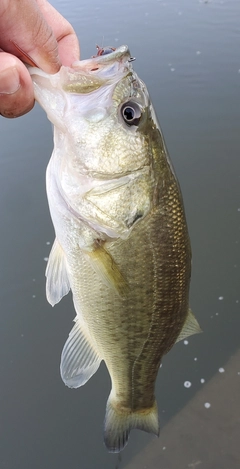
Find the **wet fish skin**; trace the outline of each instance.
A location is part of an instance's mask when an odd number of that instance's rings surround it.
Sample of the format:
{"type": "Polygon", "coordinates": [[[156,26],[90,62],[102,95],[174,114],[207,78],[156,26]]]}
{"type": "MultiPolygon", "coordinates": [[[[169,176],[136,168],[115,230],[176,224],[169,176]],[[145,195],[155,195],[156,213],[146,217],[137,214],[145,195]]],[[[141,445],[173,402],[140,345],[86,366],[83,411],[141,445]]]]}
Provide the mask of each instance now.
{"type": "Polygon", "coordinates": [[[77,316],[62,353],[61,362],[61,374],[64,382],[70,387],[81,387],[97,370],[101,361],[105,361],[111,378],[112,388],[107,404],[105,421],[104,440],[109,451],[118,452],[125,447],[131,429],[137,428],[159,435],[158,411],[154,393],[155,383],[161,359],[178,340],[200,331],[199,325],[189,309],[188,301],[191,270],[191,250],[181,194],[146,87],[133,70],[128,47],[122,46],[108,55],[97,56],[74,65],[74,69],[62,68],[58,74],[52,76],[30,68],[36,98],[46,111],[55,128],[55,142],[53,154],[47,170],[47,189],[50,210],[56,234],[56,239],[49,258],[47,269],[47,298],[53,306],[71,289],[77,316]],[[121,113],[124,104],[135,105],[142,115],[137,125],[127,125],[121,113]]]}

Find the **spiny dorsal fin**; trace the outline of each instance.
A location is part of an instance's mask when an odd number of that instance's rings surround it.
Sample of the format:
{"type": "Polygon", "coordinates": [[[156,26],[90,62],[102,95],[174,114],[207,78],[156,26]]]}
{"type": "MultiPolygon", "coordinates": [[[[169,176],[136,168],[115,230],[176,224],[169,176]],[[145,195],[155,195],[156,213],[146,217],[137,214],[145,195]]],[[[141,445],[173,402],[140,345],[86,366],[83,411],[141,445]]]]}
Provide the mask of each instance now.
{"type": "Polygon", "coordinates": [[[189,308],[187,317],[183,327],[176,341],[177,342],[186,338],[192,335],[202,332],[202,331],[197,320],[192,312],[190,308],[189,308]]]}
{"type": "Polygon", "coordinates": [[[48,302],[53,306],[61,300],[70,290],[70,286],[67,271],[66,261],[64,253],[62,248],[59,243],[57,239],[55,239],[49,258],[46,270],[46,294],[48,302]]]}

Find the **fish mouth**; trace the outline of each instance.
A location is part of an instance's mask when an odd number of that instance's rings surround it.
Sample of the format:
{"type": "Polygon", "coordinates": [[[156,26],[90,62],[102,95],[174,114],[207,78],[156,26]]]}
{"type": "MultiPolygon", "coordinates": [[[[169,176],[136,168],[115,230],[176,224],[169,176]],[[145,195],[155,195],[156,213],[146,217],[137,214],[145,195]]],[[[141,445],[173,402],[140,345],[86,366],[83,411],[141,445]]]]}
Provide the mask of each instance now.
{"type": "Polygon", "coordinates": [[[87,94],[100,88],[105,85],[114,85],[132,70],[131,62],[134,60],[131,56],[128,46],[124,45],[117,48],[109,47],[103,48],[97,47],[98,51],[96,56],[94,56],[89,59],[73,62],[71,68],[62,67],[62,85],[65,91],[71,93],[87,94]]]}
{"type": "Polygon", "coordinates": [[[109,46],[102,48],[101,47],[97,45],[97,54],[91,57],[94,58],[100,59],[100,62],[105,61],[103,62],[108,62],[112,60],[118,60],[119,58],[122,59],[122,57],[131,55],[128,46],[124,45],[117,48],[116,48],[109,46]]]}
{"type": "Polygon", "coordinates": [[[111,47],[101,48],[97,46],[98,51],[97,55],[96,55],[89,59],[73,62],[72,68],[78,71],[82,70],[87,71],[95,71],[117,63],[120,65],[125,64],[134,60],[131,56],[130,51],[127,45],[123,45],[115,49],[115,48],[111,47]]]}
{"type": "Polygon", "coordinates": [[[102,48],[98,47],[97,55],[87,59],[73,62],[71,67],[62,66],[60,70],[55,74],[51,75],[47,74],[41,70],[32,67],[28,67],[30,75],[34,76],[33,80],[36,84],[38,82],[38,78],[42,79],[46,78],[54,88],[62,88],[66,93],[75,94],[88,94],[106,85],[114,85],[133,70],[131,63],[133,59],[127,45],[123,45],[115,49],[114,47],[108,47],[102,48]]]}

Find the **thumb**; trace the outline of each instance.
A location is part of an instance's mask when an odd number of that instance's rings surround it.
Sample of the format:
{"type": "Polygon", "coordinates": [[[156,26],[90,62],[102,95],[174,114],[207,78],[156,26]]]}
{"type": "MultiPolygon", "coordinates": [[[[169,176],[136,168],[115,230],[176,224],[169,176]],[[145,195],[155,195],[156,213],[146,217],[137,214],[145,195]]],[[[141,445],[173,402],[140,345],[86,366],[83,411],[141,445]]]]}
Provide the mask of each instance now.
{"type": "Polygon", "coordinates": [[[31,110],[34,104],[34,95],[32,81],[27,69],[23,63],[16,57],[10,54],[4,52],[0,52],[0,115],[11,118],[20,116],[31,110]]]}

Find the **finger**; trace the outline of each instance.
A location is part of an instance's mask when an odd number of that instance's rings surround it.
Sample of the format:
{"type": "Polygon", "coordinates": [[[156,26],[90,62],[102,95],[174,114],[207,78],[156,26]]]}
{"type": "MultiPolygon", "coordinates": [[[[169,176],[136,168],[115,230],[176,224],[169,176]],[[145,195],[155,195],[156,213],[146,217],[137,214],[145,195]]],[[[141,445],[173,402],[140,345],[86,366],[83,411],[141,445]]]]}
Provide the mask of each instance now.
{"type": "Polygon", "coordinates": [[[13,41],[34,60],[40,68],[49,73],[54,73],[58,71],[61,65],[58,50],[58,45],[52,29],[45,20],[44,16],[35,0],[20,0],[16,1],[8,0],[0,0],[0,29],[1,31],[0,46],[4,51],[9,52],[19,57],[21,55],[14,45],[13,41]]]}
{"type": "Polygon", "coordinates": [[[18,117],[26,113],[31,110],[34,104],[34,97],[32,81],[28,72],[24,64],[16,57],[4,52],[0,52],[0,114],[5,117],[18,117]]]}
{"type": "Polygon", "coordinates": [[[79,42],[75,32],[71,25],[50,3],[45,0],[36,0],[43,15],[49,25],[52,29],[58,43],[58,48],[59,54],[61,61],[64,65],[69,66],[75,61],[80,59],[80,53],[79,42]]]}

